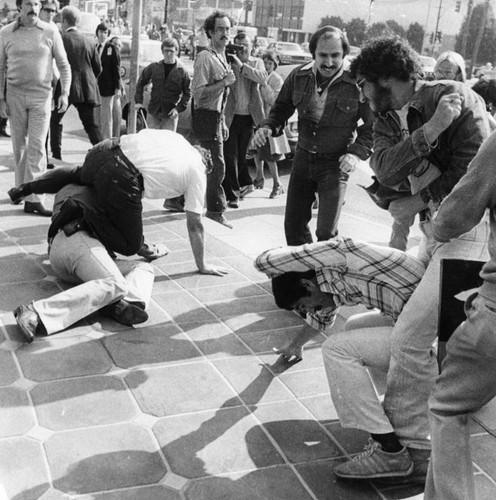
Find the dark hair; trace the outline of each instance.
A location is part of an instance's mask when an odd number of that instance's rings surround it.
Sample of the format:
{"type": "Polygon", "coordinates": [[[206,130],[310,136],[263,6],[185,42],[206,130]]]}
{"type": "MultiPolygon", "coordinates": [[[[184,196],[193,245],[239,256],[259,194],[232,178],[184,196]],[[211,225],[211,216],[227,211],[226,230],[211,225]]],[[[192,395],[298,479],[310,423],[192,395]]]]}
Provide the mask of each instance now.
{"type": "Polygon", "coordinates": [[[217,18],[228,18],[233,27],[233,20],[230,15],[226,12],[218,10],[216,10],[209,16],[205,20],[203,26],[205,32],[208,38],[211,39],[210,31],[215,31],[215,23],[217,18]]]}
{"type": "Polygon", "coordinates": [[[275,70],[278,66],[280,62],[279,58],[277,54],[274,50],[268,50],[262,55],[262,60],[268,60],[273,62],[275,67],[275,70]]]}
{"type": "Polygon", "coordinates": [[[398,37],[384,37],[373,40],[363,47],[360,53],[353,61],[350,67],[350,71],[352,78],[363,77],[368,81],[372,83],[376,83],[381,79],[386,79],[393,77],[405,82],[411,79],[416,80],[421,73],[421,69],[419,59],[417,54],[406,41],[398,37]]]}
{"type": "Polygon", "coordinates": [[[248,39],[249,42],[251,42],[251,40],[247,33],[243,31],[241,31],[237,33],[233,40],[236,44],[236,40],[242,41],[243,40],[248,39]]]}
{"type": "Polygon", "coordinates": [[[61,17],[62,21],[66,21],[69,26],[77,26],[81,18],[81,15],[79,9],[74,6],[65,6],[61,11],[61,17]]]}
{"type": "Polygon", "coordinates": [[[95,34],[98,35],[98,32],[101,31],[107,31],[110,36],[111,31],[109,27],[104,23],[100,23],[97,27],[95,31],[95,34]]]}
{"type": "Polygon", "coordinates": [[[272,290],[276,304],[279,308],[283,309],[292,310],[296,301],[303,297],[310,295],[306,287],[302,284],[301,280],[305,279],[310,280],[316,277],[315,270],[310,270],[305,272],[288,272],[272,278],[272,290]]]}
{"type": "Polygon", "coordinates": [[[486,109],[490,110],[490,104],[494,109],[496,106],[496,80],[487,80],[481,79],[472,86],[472,90],[481,96],[484,100],[486,105],[486,109]]]}
{"type": "Polygon", "coordinates": [[[169,37],[163,40],[161,44],[161,50],[162,52],[165,47],[171,48],[175,48],[178,52],[179,49],[179,46],[177,41],[175,38],[169,37]]]}
{"type": "Polygon", "coordinates": [[[341,29],[328,25],[317,30],[312,36],[309,43],[309,51],[315,59],[315,53],[317,45],[320,39],[338,38],[341,40],[343,52],[343,56],[349,55],[350,49],[350,45],[346,35],[341,29]]]}

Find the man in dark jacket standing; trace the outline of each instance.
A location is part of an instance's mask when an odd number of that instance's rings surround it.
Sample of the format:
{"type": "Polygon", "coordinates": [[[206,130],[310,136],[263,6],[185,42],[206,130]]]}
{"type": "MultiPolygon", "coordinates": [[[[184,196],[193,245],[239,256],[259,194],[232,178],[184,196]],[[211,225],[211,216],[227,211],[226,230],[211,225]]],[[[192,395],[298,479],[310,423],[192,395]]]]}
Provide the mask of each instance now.
{"type": "MultiPolygon", "coordinates": [[[[102,136],[95,112],[95,108],[100,105],[100,96],[97,83],[97,77],[101,72],[102,68],[100,59],[95,46],[77,30],[77,25],[80,19],[80,12],[76,7],[66,6],[61,11],[62,38],[72,72],[72,80],[69,97],[69,106],[74,105],[78,111],[79,116],[90,141],[93,146],[102,140],[102,136]]],[[[57,134],[58,145],[61,145],[62,137],[62,119],[65,113],[59,113],[56,117],[52,117],[52,121],[59,124],[51,123],[51,134],[57,134]]]]}
{"type": "Polygon", "coordinates": [[[138,105],[143,105],[143,99],[144,87],[151,83],[152,85],[151,98],[148,107],[147,119],[149,128],[177,131],[178,115],[186,109],[191,96],[190,77],[187,71],[177,57],[178,51],[178,45],[176,40],[172,38],[166,38],[160,46],[164,57],[163,61],[152,63],[144,69],[139,79],[136,90],[135,100],[138,105]]]}
{"type": "Polygon", "coordinates": [[[121,42],[118,36],[107,37],[110,31],[106,25],[102,23],[97,27],[96,32],[99,42],[97,45],[97,51],[101,59],[102,70],[98,77],[98,87],[101,98],[100,115],[99,124],[103,140],[120,136],[120,124],[122,115],[120,98],[121,88],[121,80],[120,71],[121,59],[120,52],[121,42]]]}
{"type": "Polygon", "coordinates": [[[371,155],[373,114],[366,103],[360,103],[358,88],[345,67],[344,57],[349,53],[350,46],[346,36],[340,29],[330,26],[326,26],[319,29],[311,38],[309,48],[314,58],[313,62],[297,68],[288,76],[267,119],[254,135],[254,142],[257,147],[262,147],[270,135],[277,136],[283,132],[286,122],[298,110],[298,144],[289,183],[285,216],[285,234],[288,245],[297,245],[313,242],[308,224],[312,216],[312,206],[317,192],[319,196],[319,208],[316,233],[318,241],[326,240],[337,235],[339,218],[344,199],[349,174],[355,169],[359,161],[367,159],[371,155]],[[364,123],[358,126],[360,119],[364,123]]]}

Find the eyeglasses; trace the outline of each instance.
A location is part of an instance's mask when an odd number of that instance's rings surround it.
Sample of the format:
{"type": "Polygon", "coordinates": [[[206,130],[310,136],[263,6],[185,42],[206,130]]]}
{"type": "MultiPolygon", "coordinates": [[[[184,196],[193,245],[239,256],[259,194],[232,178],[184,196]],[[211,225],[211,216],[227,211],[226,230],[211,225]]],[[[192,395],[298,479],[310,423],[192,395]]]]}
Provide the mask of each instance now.
{"type": "Polygon", "coordinates": [[[434,69],[434,73],[438,78],[440,77],[444,77],[447,79],[457,76],[458,72],[453,70],[446,70],[438,69],[434,69]]]}
{"type": "Polygon", "coordinates": [[[231,28],[232,27],[217,27],[216,26],[215,31],[219,33],[223,33],[230,32],[231,28]]]}

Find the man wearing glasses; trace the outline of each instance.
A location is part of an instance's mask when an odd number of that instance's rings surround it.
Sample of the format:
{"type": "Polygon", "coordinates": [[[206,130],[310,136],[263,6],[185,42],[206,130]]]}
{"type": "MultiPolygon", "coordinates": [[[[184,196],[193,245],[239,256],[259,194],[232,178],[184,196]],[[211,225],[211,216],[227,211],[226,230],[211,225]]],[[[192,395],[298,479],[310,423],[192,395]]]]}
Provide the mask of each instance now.
{"type": "Polygon", "coordinates": [[[427,163],[435,166],[439,173],[399,206],[399,210],[417,213],[422,210],[421,227],[424,233],[418,258],[428,265],[422,279],[403,309],[390,334],[391,355],[382,418],[373,420],[371,408],[363,409],[370,417],[370,426],[366,430],[373,433],[373,440],[364,453],[352,460],[338,465],[334,470],[339,477],[354,479],[391,478],[402,481],[425,479],[425,468],[419,472],[415,458],[423,453],[428,456],[430,448],[430,433],[427,401],[439,368],[431,348],[436,338],[437,326],[440,265],[441,258],[487,260],[488,223],[484,220],[469,232],[446,243],[435,242],[432,236],[432,220],[441,202],[464,175],[470,162],[490,133],[484,106],[476,94],[462,83],[448,80],[428,82],[419,79],[420,67],[417,55],[406,42],[395,38],[382,38],[368,43],[352,63],[350,70],[365,100],[377,115],[374,125],[374,151],[369,162],[379,182],[393,188],[407,179],[412,183],[427,163]]]}
{"type": "MultiPolygon", "coordinates": [[[[40,6],[39,0],[16,0],[16,5],[19,10],[19,16],[17,20],[0,30],[0,117],[5,118],[10,117],[12,141],[16,165],[16,186],[33,180],[46,170],[45,142],[49,126],[52,103],[52,90],[53,68],[52,64],[54,59],[60,72],[61,94],[56,105],[61,112],[66,111],[71,80],[71,71],[60,33],[55,25],[43,22],[39,20],[40,6]]],[[[26,198],[23,211],[50,217],[51,211],[44,208],[42,196],[33,194],[26,198]]]]}
{"type": "Polygon", "coordinates": [[[228,129],[226,125],[224,112],[229,88],[236,80],[235,74],[228,63],[226,58],[225,49],[229,42],[229,35],[232,24],[231,19],[227,13],[220,11],[215,11],[204,21],[204,29],[210,41],[210,47],[199,54],[195,60],[192,87],[193,102],[192,107],[192,129],[201,146],[207,149],[211,152],[213,167],[207,176],[206,211],[205,216],[231,229],[232,227],[224,215],[226,208],[226,197],[222,184],[226,170],[223,151],[223,143],[228,137],[228,129]]]}

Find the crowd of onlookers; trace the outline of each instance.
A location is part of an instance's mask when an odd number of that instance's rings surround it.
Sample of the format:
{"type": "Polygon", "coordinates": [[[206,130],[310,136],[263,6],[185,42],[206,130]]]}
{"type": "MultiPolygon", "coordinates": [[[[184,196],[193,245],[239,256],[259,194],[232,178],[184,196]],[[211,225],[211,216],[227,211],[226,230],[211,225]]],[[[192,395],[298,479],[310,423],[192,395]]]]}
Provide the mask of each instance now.
{"type": "Polygon", "coordinates": [[[284,131],[289,117],[298,112],[298,140],[287,187],[284,227],[287,246],[263,252],[254,265],[270,277],[277,306],[299,312],[307,321],[297,338],[276,350],[288,362],[301,360],[304,344],[319,332],[331,330],[339,307],[365,304],[373,312],[350,318],[343,333],[332,333],[322,347],[332,398],[342,426],[362,429],[371,435],[365,452],[334,467],[335,476],[349,480],[384,479],[391,483],[426,483],[426,499],[475,499],[467,416],[495,396],[496,245],[496,176],[493,171],[496,148],[493,84],[482,80],[471,88],[466,82],[465,63],[459,54],[447,51],[438,57],[432,82],[423,81],[417,53],[402,39],[385,37],[368,42],[350,64],[345,60],[351,49],[345,33],[332,25],[320,28],[311,37],[308,48],[314,60],[293,70],[284,82],[276,72],[278,55],[267,50],[262,58],[252,57],[253,42],[244,31],[232,35],[233,23],[227,12],[215,11],[205,21],[201,34],[190,35],[194,70],[192,78],[179,58],[183,34],[146,26],[149,38],[161,40],[162,59],[145,67],[139,78],[134,100],[147,125],[146,130],[120,137],[120,27],[101,23],[96,30],[96,44],[78,32],[79,10],[69,6],[60,10],[61,30],[53,21],[59,7],[57,0],[17,1],[20,17],[0,30],[0,118],[10,118],[17,184],[7,193],[14,204],[24,203],[24,212],[53,217],[48,235],[50,263],[56,276],[76,285],[52,297],[17,307],[14,314],[26,341],[60,331],[97,310],[128,326],[146,321],[154,270],[144,261],[118,261],[116,254],[141,256],[150,261],[168,254],[165,246],[144,241],[141,198],[164,198],[164,208],[184,213],[194,259],[200,273],[222,276],[228,271],[206,263],[203,216],[232,229],[226,211],[238,209],[246,195],[264,187],[264,162],[268,165],[273,182],[271,199],[284,194],[276,163],[290,150],[284,131]],[[485,284],[466,301],[467,320],[453,333],[440,374],[435,354],[441,266],[444,259],[487,261],[480,274],[485,284]],[[340,237],[338,227],[349,178],[361,161],[368,161],[376,180],[367,190],[379,207],[388,210],[394,220],[389,248],[340,237]],[[62,121],[68,107],[74,105],[92,145],[82,166],[58,166],[46,173],[48,142],[54,159],[62,160],[62,121]],[[179,117],[190,105],[195,146],[176,133],[179,117]],[[409,229],[418,219],[423,234],[417,257],[406,253],[409,229]],[[384,400],[380,402],[368,369],[379,371],[386,382],[384,400]],[[55,193],[54,213],[44,206],[43,193],[55,193]],[[251,175],[246,161],[250,149],[256,161],[255,179],[251,175]],[[315,242],[309,226],[318,196],[315,242]],[[150,99],[145,107],[145,89],[152,83],[150,99]]]}

